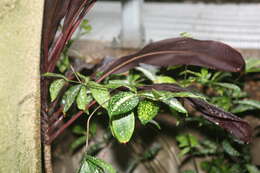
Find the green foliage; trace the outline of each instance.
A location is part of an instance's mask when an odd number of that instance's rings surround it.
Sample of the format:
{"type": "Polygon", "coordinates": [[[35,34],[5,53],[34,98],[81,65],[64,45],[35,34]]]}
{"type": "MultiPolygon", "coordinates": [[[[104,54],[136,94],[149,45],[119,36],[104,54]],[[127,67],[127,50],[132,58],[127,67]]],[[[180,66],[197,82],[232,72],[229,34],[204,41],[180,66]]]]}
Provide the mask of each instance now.
{"type": "Polygon", "coordinates": [[[246,167],[249,173],[260,173],[260,171],[256,166],[249,164],[247,164],[246,167]]]}
{"type": "Polygon", "coordinates": [[[110,127],[113,135],[115,136],[120,143],[124,143],[128,142],[131,138],[134,131],[135,125],[135,117],[133,112],[126,114],[112,118],[110,127]]]}
{"type": "Polygon", "coordinates": [[[249,58],[247,59],[246,60],[246,73],[251,73],[260,72],[260,59],[253,58],[249,58]]]}
{"type": "Polygon", "coordinates": [[[130,111],[136,107],[138,105],[139,101],[139,97],[135,94],[131,92],[119,92],[119,93],[111,97],[110,101],[109,99],[108,112],[109,116],[112,117],[116,115],[118,115],[126,113],[130,111]]]}
{"type": "Polygon", "coordinates": [[[144,125],[148,123],[150,121],[158,114],[159,108],[158,104],[157,104],[153,101],[145,100],[141,100],[139,104],[137,109],[138,115],[138,117],[142,124],[144,125]]]}
{"type": "Polygon", "coordinates": [[[83,19],[82,23],[81,21],[80,29],[82,30],[80,34],[83,35],[85,35],[89,33],[92,29],[91,25],[90,25],[88,20],[87,19],[83,19]]]}
{"type": "MultiPolygon", "coordinates": [[[[84,73],[74,72],[78,79],[77,81],[68,79],[64,75],[55,73],[47,73],[42,76],[47,77],[52,77],[56,79],[50,84],[49,92],[50,90],[51,103],[55,100],[60,101],[64,107],[62,112],[67,113],[75,102],[78,109],[87,112],[92,110],[86,110],[87,106],[94,100],[98,105],[102,106],[103,110],[98,107],[96,115],[106,113],[109,115],[109,125],[112,135],[121,143],[127,143],[132,138],[135,127],[135,117],[137,116],[143,126],[150,122],[159,127],[158,123],[153,120],[156,115],[160,112],[169,112],[174,115],[181,127],[185,127],[189,123],[195,124],[195,128],[213,129],[217,127],[207,121],[195,116],[183,116],[183,114],[188,114],[189,109],[183,105],[183,98],[194,98],[201,99],[220,107],[227,111],[243,114],[245,111],[260,109],[260,102],[258,101],[249,99],[247,94],[242,89],[244,84],[243,76],[234,81],[234,74],[226,72],[217,72],[203,68],[195,68],[176,66],[161,70],[156,67],[144,66],[140,66],[131,71],[126,75],[117,74],[109,76],[103,83],[97,83],[84,73]],[[138,90],[138,86],[156,83],[175,83],[185,87],[196,86],[203,93],[195,92],[177,92],[159,91],[155,90],[151,91],[142,91],[138,90]]],[[[258,168],[251,164],[250,156],[246,146],[233,142],[226,133],[218,130],[218,134],[211,134],[207,131],[203,132],[206,134],[200,141],[194,135],[176,131],[178,146],[180,149],[179,156],[187,158],[203,157],[207,156],[208,160],[201,163],[200,168],[207,173],[259,173],[258,168]]],[[[78,172],[95,172],[99,173],[108,172],[116,172],[108,164],[92,156],[86,156],[82,162],[81,167],[78,172]]],[[[87,135],[92,136],[94,133],[87,134],[86,130],[80,126],[76,126],[73,130],[77,138],[71,145],[71,150],[74,151],[85,144],[87,139],[87,135]]],[[[154,158],[161,148],[157,147],[145,151],[142,156],[138,157],[138,162],[154,158]]],[[[259,72],[259,60],[247,60],[246,73],[252,73],[259,72]]],[[[59,71],[63,73],[69,68],[69,60],[65,53],[57,66],[59,71]]],[[[93,149],[89,148],[88,153],[94,153],[104,146],[105,142],[93,144],[93,149]]],[[[81,26],[88,31],[88,24],[87,22],[81,26]]],[[[192,173],[197,171],[187,170],[181,173],[192,173]]]]}
{"type": "Polygon", "coordinates": [[[86,154],[82,162],[79,171],[78,169],[78,173],[116,173],[116,170],[109,164],[102,160],[95,157],[90,156],[86,154]]]}
{"type": "Polygon", "coordinates": [[[62,99],[63,108],[63,112],[66,113],[72,105],[76,98],[81,88],[81,85],[79,84],[77,85],[75,85],[69,88],[65,93],[62,99]]]}
{"type": "Polygon", "coordinates": [[[231,156],[236,156],[236,157],[240,156],[240,154],[237,150],[233,148],[231,144],[226,140],[225,139],[222,143],[222,146],[225,152],[231,156]]]}
{"type": "Polygon", "coordinates": [[[177,111],[178,112],[187,114],[187,112],[188,112],[178,100],[174,98],[169,98],[161,100],[163,101],[163,103],[167,104],[170,108],[177,111]]]}
{"type": "Polygon", "coordinates": [[[78,95],[77,96],[76,102],[77,104],[78,109],[82,110],[86,110],[86,106],[94,99],[91,97],[92,96],[87,94],[87,90],[86,86],[81,86],[81,88],[78,95]]]}
{"type": "Polygon", "coordinates": [[[67,81],[69,80],[64,76],[65,75],[54,73],[48,72],[44,74],[41,76],[46,77],[50,77],[61,78],[67,81]]]}
{"type": "Polygon", "coordinates": [[[199,146],[199,144],[198,139],[194,136],[190,134],[181,134],[176,137],[176,139],[178,143],[178,146],[181,148],[181,152],[180,150],[179,156],[184,156],[184,155],[189,153],[190,152],[195,148],[199,146]]]}
{"type": "Polygon", "coordinates": [[[57,66],[60,72],[63,73],[70,67],[69,57],[65,54],[67,53],[62,53],[62,55],[60,59],[57,64],[57,66]]]}
{"type": "Polygon", "coordinates": [[[91,83],[91,86],[90,90],[93,97],[102,107],[107,108],[108,106],[108,101],[110,98],[110,94],[108,89],[99,84],[95,83],[91,83]]]}
{"type": "Polygon", "coordinates": [[[60,91],[63,87],[66,82],[64,79],[58,79],[54,81],[53,81],[50,86],[49,90],[51,99],[51,102],[53,102],[57,97],[60,91]]]}

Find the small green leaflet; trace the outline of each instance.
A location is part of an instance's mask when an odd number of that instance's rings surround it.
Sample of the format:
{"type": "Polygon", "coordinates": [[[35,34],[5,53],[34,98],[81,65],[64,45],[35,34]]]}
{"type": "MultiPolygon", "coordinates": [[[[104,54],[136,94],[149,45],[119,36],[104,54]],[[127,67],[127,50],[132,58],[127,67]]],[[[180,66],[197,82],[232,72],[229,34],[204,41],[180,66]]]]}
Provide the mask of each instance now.
{"type": "Polygon", "coordinates": [[[64,105],[63,112],[64,113],[66,113],[69,109],[75,100],[79,92],[82,85],[78,84],[79,85],[75,85],[69,88],[65,93],[62,99],[62,104],[64,105]]]}
{"type": "Polygon", "coordinates": [[[151,120],[158,114],[159,108],[159,107],[155,102],[146,100],[142,100],[138,105],[137,111],[138,113],[138,117],[142,124],[144,125],[146,124],[151,120]]]}
{"type": "Polygon", "coordinates": [[[134,131],[135,123],[135,119],[134,114],[132,111],[130,114],[122,115],[111,120],[111,129],[112,133],[117,139],[120,143],[124,143],[128,142],[131,138],[134,131]]]}
{"type": "Polygon", "coordinates": [[[90,78],[78,72],[76,72],[77,76],[81,79],[83,83],[87,84],[89,82],[90,78]]]}
{"type": "Polygon", "coordinates": [[[89,155],[87,155],[83,158],[85,159],[82,161],[80,169],[79,168],[78,173],[116,173],[116,171],[111,165],[100,159],[89,155]]]}
{"type": "Polygon", "coordinates": [[[247,59],[246,60],[246,73],[256,72],[260,72],[260,59],[254,58],[249,58],[247,59]]]}
{"type": "Polygon", "coordinates": [[[176,83],[176,80],[169,76],[157,76],[155,81],[153,82],[156,83],[176,83]]]}
{"type": "Polygon", "coordinates": [[[60,60],[57,62],[57,66],[60,72],[63,73],[69,68],[70,64],[69,59],[67,55],[64,54],[66,53],[62,53],[60,60]]]}
{"type": "Polygon", "coordinates": [[[55,73],[54,73],[49,72],[45,73],[41,76],[47,77],[51,77],[62,78],[67,81],[68,80],[64,75],[55,73]]]}
{"type": "Polygon", "coordinates": [[[104,85],[105,87],[111,89],[115,89],[121,87],[125,87],[129,89],[131,91],[135,92],[136,90],[136,89],[133,85],[129,84],[129,82],[125,80],[110,80],[108,84],[104,85]]]}
{"type": "Polygon", "coordinates": [[[138,105],[139,101],[139,97],[135,94],[131,92],[120,92],[113,96],[112,96],[110,100],[109,99],[108,112],[110,117],[117,115],[126,113],[130,111],[136,107],[138,105]]]}
{"type": "Polygon", "coordinates": [[[178,140],[179,145],[177,145],[181,148],[186,147],[197,147],[199,145],[199,141],[198,141],[197,137],[190,134],[185,134],[183,135],[178,135],[176,138],[177,142],[178,140]]]}
{"type": "Polygon", "coordinates": [[[183,156],[188,153],[194,148],[198,146],[199,146],[199,142],[197,138],[194,136],[190,134],[183,134],[185,135],[180,135],[176,137],[177,142],[178,140],[178,145],[181,149],[180,153],[178,154],[180,157],[183,156]]]}
{"type": "Polygon", "coordinates": [[[78,148],[86,143],[86,136],[82,136],[78,138],[73,141],[74,142],[70,144],[70,150],[73,151],[74,151],[78,148]]]}
{"type": "Polygon", "coordinates": [[[179,101],[175,98],[170,98],[168,99],[162,99],[162,102],[166,104],[171,108],[177,111],[178,112],[187,114],[188,112],[179,101]]]}
{"type": "Polygon", "coordinates": [[[231,112],[235,114],[247,111],[254,110],[255,108],[255,107],[248,105],[241,105],[243,104],[239,105],[232,109],[231,112]]]}
{"type": "Polygon", "coordinates": [[[110,94],[107,88],[105,88],[101,85],[97,83],[92,82],[88,84],[91,84],[90,89],[91,93],[93,97],[103,108],[107,108],[108,106],[108,101],[110,98],[110,94]]]}
{"type": "Polygon", "coordinates": [[[240,154],[237,150],[233,148],[231,144],[226,140],[225,139],[222,143],[222,146],[225,152],[231,156],[237,156],[235,157],[240,156],[240,154]]]}
{"type": "Polygon", "coordinates": [[[241,92],[241,90],[237,85],[229,83],[224,83],[216,82],[211,83],[216,86],[219,86],[224,88],[231,89],[237,92],[241,92]]]}
{"type": "Polygon", "coordinates": [[[81,88],[77,97],[76,101],[78,109],[83,110],[85,110],[87,105],[92,101],[92,97],[89,95],[87,95],[87,90],[86,86],[81,86],[81,88]]]}
{"type": "Polygon", "coordinates": [[[250,173],[260,173],[260,171],[255,165],[247,164],[246,163],[246,167],[249,172],[250,173]]]}
{"type": "Polygon", "coordinates": [[[159,99],[164,98],[164,99],[166,98],[181,97],[188,97],[201,99],[206,100],[206,99],[202,94],[191,92],[177,92],[161,91],[153,90],[152,92],[154,96],[154,97],[159,99]]]}
{"type": "Polygon", "coordinates": [[[257,109],[260,109],[260,101],[252,100],[238,100],[240,101],[235,101],[236,104],[239,104],[253,107],[257,109]]]}
{"type": "Polygon", "coordinates": [[[134,68],[142,72],[149,80],[153,81],[157,80],[155,79],[157,78],[155,73],[157,72],[155,71],[151,71],[145,68],[141,67],[138,67],[134,68]]]}
{"type": "Polygon", "coordinates": [[[58,79],[54,81],[53,81],[50,86],[49,90],[51,99],[51,102],[53,102],[57,97],[60,91],[63,87],[66,82],[64,79],[58,79]]]}

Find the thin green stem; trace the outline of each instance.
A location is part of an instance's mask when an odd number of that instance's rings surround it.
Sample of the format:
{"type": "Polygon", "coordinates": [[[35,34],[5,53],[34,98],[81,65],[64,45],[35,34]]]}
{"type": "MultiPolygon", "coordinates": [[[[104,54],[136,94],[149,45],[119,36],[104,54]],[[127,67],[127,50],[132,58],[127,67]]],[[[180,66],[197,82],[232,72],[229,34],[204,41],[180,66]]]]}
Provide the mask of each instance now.
{"type": "Polygon", "coordinates": [[[92,117],[95,113],[97,110],[101,108],[101,105],[99,105],[90,115],[88,118],[87,123],[86,139],[85,152],[87,152],[87,149],[89,144],[88,140],[89,142],[89,133],[90,125],[90,121],[92,117]]]}

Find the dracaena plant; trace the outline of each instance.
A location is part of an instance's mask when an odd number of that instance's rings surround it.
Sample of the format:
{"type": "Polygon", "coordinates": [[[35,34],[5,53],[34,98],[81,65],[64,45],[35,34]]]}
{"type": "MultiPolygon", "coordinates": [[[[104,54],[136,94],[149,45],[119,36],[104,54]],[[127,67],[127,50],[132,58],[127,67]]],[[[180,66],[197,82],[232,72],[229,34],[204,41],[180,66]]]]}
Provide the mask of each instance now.
{"type": "MultiPolygon", "coordinates": [[[[137,80],[113,80],[116,74],[126,73],[134,69],[138,69],[139,64],[147,64],[162,67],[188,65],[198,66],[221,71],[242,73],[245,68],[245,63],[240,53],[226,44],[213,41],[203,41],[190,38],[177,38],[164,40],[152,43],[146,46],[141,50],[133,54],[116,59],[109,63],[102,66],[91,75],[87,76],[79,72],[82,69],[71,66],[64,75],[56,73],[55,67],[67,43],[87,12],[94,3],[94,0],[73,0],[69,1],[57,0],[46,0],[45,5],[42,47],[41,72],[43,76],[41,80],[41,106],[42,134],[45,152],[45,162],[46,172],[51,172],[50,160],[48,153],[50,150],[50,144],[68,127],[83,114],[89,114],[87,122],[87,127],[86,149],[88,145],[88,136],[91,117],[98,111],[102,109],[105,110],[109,118],[109,124],[112,135],[121,143],[127,143],[131,138],[134,132],[137,116],[143,126],[152,121],[160,110],[160,103],[167,105],[171,108],[181,113],[188,113],[182,103],[183,100],[196,109],[204,118],[222,128],[231,134],[237,139],[245,143],[249,143],[252,135],[251,129],[248,123],[242,119],[211,104],[207,101],[205,97],[186,87],[177,84],[161,83],[144,83],[137,80]],[[66,115],[76,102],[78,112],[70,116],[69,120],[63,124],[66,115]]],[[[85,155],[79,172],[116,172],[113,168],[103,161],[89,155],[85,155]]]]}

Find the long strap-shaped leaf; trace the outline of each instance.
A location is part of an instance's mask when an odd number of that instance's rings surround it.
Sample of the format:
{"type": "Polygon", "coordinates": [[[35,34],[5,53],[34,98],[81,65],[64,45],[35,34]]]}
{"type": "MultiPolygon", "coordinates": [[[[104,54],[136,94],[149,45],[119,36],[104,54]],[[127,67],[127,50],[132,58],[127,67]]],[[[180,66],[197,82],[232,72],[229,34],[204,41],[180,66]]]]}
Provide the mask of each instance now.
{"type": "Polygon", "coordinates": [[[45,71],[53,71],[56,63],[66,43],[71,37],[73,33],[76,29],[87,12],[96,0],[45,0],[45,12],[43,26],[43,41],[42,45],[44,54],[44,61],[47,67],[45,67],[45,71]],[[64,21],[62,27],[62,31],[58,35],[56,40],[54,38],[57,32],[58,27],[64,17],[64,21]]]}
{"type": "MultiPolygon", "coordinates": [[[[187,100],[193,105],[196,110],[202,113],[203,117],[221,127],[242,141],[248,144],[251,140],[252,134],[252,130],[250,126],[247,122],[236,116],[231,113],[225,111],[200,99],[192,98],[184,98],[187,100]]],[[[148,85],[139,87],[140,90],[150,90],[154,89],[157,90],[161,90],[175,92],[189,91],[188,89],[180,87],[180,86],[173,84],[155,84],[151,85],[148,85]]]]}
{"type": "Polygon", "coordinates": [[[124,72],[132,68],[136,67],[139,63],[143,63],[148,64],[159,66],[184,65],[193,65],[211,68],[224,71],[237,72],[241,71],[245,68],[245,63],[240,53],[234,49],[227,45],[219,42],[213,41],[205,41],[197,40],[190,38],[173,38],[152,43],[146,46],[138,52],[115,60],[102,69],[103,75],[99,79],[99,81],[103,80],[104,78],[113,73],[117,73],[124,72]]]}

